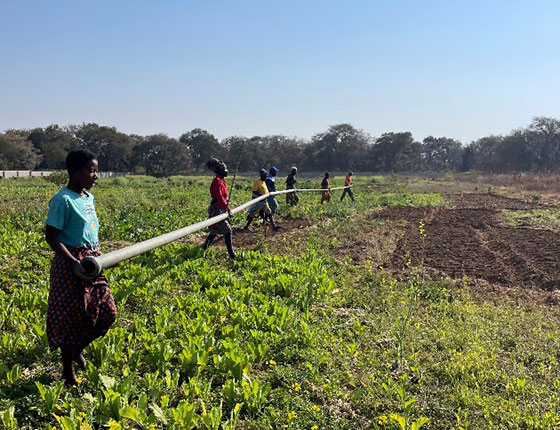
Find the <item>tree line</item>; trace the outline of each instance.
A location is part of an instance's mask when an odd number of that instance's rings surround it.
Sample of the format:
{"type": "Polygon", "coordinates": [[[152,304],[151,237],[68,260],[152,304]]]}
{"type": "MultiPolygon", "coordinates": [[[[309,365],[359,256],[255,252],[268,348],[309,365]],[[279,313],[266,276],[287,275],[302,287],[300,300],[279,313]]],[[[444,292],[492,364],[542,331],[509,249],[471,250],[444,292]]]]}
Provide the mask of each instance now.
{"type": "Polygon", "coordinates": [[[465,145],[453,138],[428,136],[422,142],[415,140],[410,132],[389,132],[375,138],[347,123],[330,126],[326,131],[316,134],[309,140],[281,135],[257,136],[230,136],[220,141],[208,131],[196,128],[175,138],[162,134],[143,136],[119,132],[116,128],[92,123],[64,126],[55,125],[27,130],[10,129],[0,134],[0,170],[64,169],[66,153],[75,149],[87,149],[96,154],[103,170],[142,173],[159,177],[201,171],[211,155],[223,159],[232,167],[247,172],[274,165],[286,172],[293,166],[309,171],[344,171],[349,170],[387,173],[459,171],[463,172],[473,170],[492,173],[518,172],[523,171],[558,172],[560,168],[560,120],[547,117],[535,117],[528,127],[516,129],[507,135],[489,135],[465,145]]]}

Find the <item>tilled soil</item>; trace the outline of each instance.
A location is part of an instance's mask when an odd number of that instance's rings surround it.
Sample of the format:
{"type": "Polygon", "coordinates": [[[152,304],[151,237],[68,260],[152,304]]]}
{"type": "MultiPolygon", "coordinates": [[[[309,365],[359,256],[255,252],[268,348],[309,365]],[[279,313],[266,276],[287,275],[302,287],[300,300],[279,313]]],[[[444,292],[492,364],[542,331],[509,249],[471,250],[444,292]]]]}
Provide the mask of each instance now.
{"type": "MultiPolygon", "coordinates": [[[[233,249],[242,248],[250,250],[254,249],[264,242],[271,243],[277,243],[281,241],[290,239],[302,232],[311,225],[310,220],[303,218],[282,218],[276,217],[276,223],[280,228],[275,232],[270,224],[263,225],[259,217],[251,224],[250,231],[246,231],[241,227],[233,227],[233,249]]],[[[202,244],[208,232],[204,231],[204,233],[199,235],[194,239],[188,239],[195,243],[202,244]]],[[[224,246],[221,235],[211,246],[224,246]]]]}
{"type": "Polygon", "coordinates": [[[304,229],[308,228],[311,224],[308,219],[302,218],[280,218],[276,217],[276,223],[280,229],[273,231],[271,224],[263,225],[260,219],[256,219],[250,226],[251,231],[245,231],[241,228],[234,228],[233,233],[233,240],[234,246],[250,249],[263,240],[272,241],[282,240],[291,236],[304,229]]]}
{"type": "Polygon", "coordinates": [[[397,272],[409,266],[420,266],[454,279],[460,279],[465,276],[472,280],[483,280],[495,285],[537,289],[549,291],[560,289],[560,236],[558,232],[520,227],[509,227],[500,225],[499,209],[520,210],[534,209],[541,206],[536,203],[494,195],[471,194],[453,197],[451,208],[423,209],[395,207],[386,208],[376,213],[374,217],[382,219],[403,219],[408,221],[404,233],[398,242],[395,250],[386,266],[397,272]],[[424,223],[424,236],[420,232],[420,220],[424,223]]]}

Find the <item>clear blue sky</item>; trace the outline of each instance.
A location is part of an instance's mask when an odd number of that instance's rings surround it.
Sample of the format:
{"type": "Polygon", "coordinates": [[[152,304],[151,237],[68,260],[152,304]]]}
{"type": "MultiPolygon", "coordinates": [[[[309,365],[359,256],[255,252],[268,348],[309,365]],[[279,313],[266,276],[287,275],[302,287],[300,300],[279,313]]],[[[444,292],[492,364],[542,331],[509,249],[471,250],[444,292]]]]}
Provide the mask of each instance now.
{"type": "Polygon", "coordinates": [[[466,143],[489,134],[501,134],[526,125],[537,115],[560,117],[560,0],[550,0],[330,1],[326,0],[134,1],[52,1],[0,0],[0,130],[88,122],[114,126],[124,132],[144,135],[161,132],[176,137],[198,126],[218,136],[281,134],[308,138],[334,124],[348,122],[374,136],[391,131],[411,131],[419,141],[428,135],[454,137],[466,143]]]}

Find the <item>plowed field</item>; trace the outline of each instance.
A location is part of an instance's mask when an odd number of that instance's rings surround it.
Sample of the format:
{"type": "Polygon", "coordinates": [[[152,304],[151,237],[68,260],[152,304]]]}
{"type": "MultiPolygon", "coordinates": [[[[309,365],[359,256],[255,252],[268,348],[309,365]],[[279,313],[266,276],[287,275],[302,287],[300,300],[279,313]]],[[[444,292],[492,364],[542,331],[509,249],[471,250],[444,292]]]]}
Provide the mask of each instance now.
{"type": "Polygon", "coordinates": [[[397,270],[403,268],[409,259],[412,266],[422,264],[425,268],[456,279],[465,275],[470,279],[479,279],[507,287],[535,288],[548,291],[560,289],[560,233],[554,231],[529,228],[503,226],[500,209],[525,210],[543,208],[540,204],[494,195],[467,194],[453,197],[451,208],[423,209],[397,207],[385,208],[374,215],[382,219],[403,219],[407,221],[404,233],[399,240],[387,266],[397,270]],[[419,231],[420,220],[424,222],[424,237],[419,231]]]}

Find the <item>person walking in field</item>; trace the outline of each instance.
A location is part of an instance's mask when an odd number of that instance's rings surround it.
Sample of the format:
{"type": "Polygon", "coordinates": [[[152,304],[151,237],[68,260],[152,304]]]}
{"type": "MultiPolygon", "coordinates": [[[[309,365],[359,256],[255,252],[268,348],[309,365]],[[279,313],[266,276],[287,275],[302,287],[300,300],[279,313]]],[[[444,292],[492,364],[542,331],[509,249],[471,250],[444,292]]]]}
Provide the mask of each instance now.
{"type": "MultiPolygon", "coordinates": [[[[351,188],[345,188],[341,197],[340,200],[342,202],[346,194],[348,194],[352,201],[355,202],[355,199],[352,192],[351,188]]],[[[352,178],[353,172],[349,171],[345,178],[345,182],[344,187],[352,186],[352,178]]]]}
{"type": "Polygon", "coordinates": [[[325,172],[324,177],[321,183],[321,188],[326,190],[322,192],[321,203],[322,204],[325,202],[330,202],[332,195],[332,193],[330,189],[330,183],[329,179],[330,175],[329,172],[325,172]]]}
{"type": "Polygon", "coordinates": [[[106,334],[117,318],[117,311],[113,296],[103,273],[94,278],[85,278],[81,261],[85,256],[100,256],[98,236],[99,224],[95,209],[95,199],[89,191],[98,179],[98,162],[93,154],[87,151],[71,151],[66,157],[66,166],[69,176],[68,185],[63,188],[50,200],[45,233],[46,241],[55,253],[50,270],[50,287],[48,299],[47,324],[47,339],[51,351],[61,348],[63,376],[66,385],[70,386],[77,385],[73,364],[84,370],[86,362],[82,352],[95,339],[106,334]]]}
{"type": "MultiPolygon", "coordinates": [[[[295,185],[297,181],[295,177],[297,173],[297,168],[292,166],[291,173],[287,176],[286,181],[286,189],[295,189],[295,185]]],[[[299,200],[299,198],[296,192],[286,193],[286,203],[292,206],[294,206],[298,204],[299,200]]]]}
{"type": "MultiPolygon", "coordinates": [[[[228,174],[228,170],[226,164],[222,161],[216,158],[211,158],[207,163],[207,167],[216,174],[210,186],[210,193],[211,201],[208,210],[208,214],[209,218],[225,213],[231,214],[231,210],[229,206],[229,200],[225,178],[228,174]]],[[[218,234],[224,235],[224,240],[228,253],[230,259],[234,259],[236,256],[233,250],[232,243],[232,229],[227,219],[221,221],[208,227],[209,233],[202,247],[204,251],[209,247],[218,234]]]]}
{"type": "MultiPolygon", "coordinates": [[[[279,169],[273,166],[270,169],[265,181],[267,188],[269,192],[276,192],[276,176],[279,169]]],[[[278,203],[275,196],[269,196],[267,199],[268,204],[272,215],[274,215],[278,207],[278,203]]]]}
{"type": "MultiPolygon", "coordinates": [[[[267,198],[256,203],[250,207],[247,216],[247,222],[243,229],[249,231],[249,227],[256,216],[260,213],[262,213],[263,219],[263,224],[267,219],[272,226],[273,230],[276,231],[280,228],[275,225],[271,211],[267,204],[267,198]]],[[[259,179],[256,180],[252,189],[252,197],[253,199],[266,194],[269,192],[266,183],[267,173],[265,169],[260,169],[259,174],[259,179]]]]}

